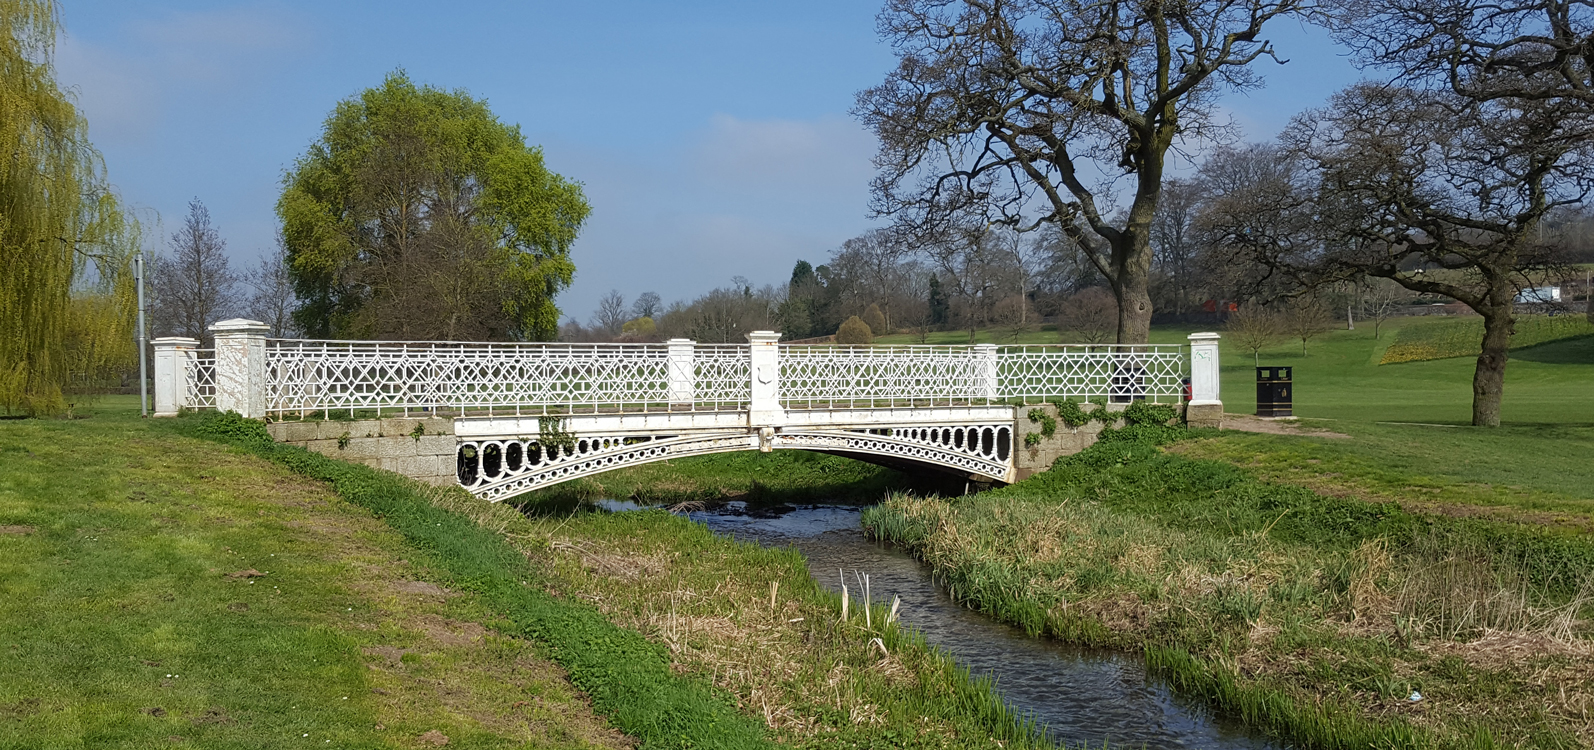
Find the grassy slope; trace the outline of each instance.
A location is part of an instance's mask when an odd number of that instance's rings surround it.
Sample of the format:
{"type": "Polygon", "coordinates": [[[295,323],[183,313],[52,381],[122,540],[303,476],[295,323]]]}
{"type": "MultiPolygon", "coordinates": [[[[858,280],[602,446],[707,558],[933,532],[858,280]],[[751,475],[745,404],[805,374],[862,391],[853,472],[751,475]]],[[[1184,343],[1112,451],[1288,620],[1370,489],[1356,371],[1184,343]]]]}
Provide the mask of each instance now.
{"type": "Polygon", "coordinates": [[[872,626],[854,606],[850,621],[837,617],[838,602],[811,579],[799,555],[713,536],[702,527],[665,513],[627,514],[584,513],[529,520],[510,506],[484,503],[458,488],[424,488],[394,475],[270,442],[259,423],[215,415],[189,423],[192,430],[237,445],[332,485],[343,497],[381,516],[411,543],[434,552],[448,579],[478,595],[499,618],[488,624],[497,630],[534,637],[591,697],[594,707],[648,748],[751,748],[767,746],[766,727],[780,739],[805,747],[857,746],[926,748],[1035,746],[1031,731],[999,703],[989,688],[913,637],[888,624],[877,602],[872,626]]]}
{"type": "MultiPolygon", "coordinates": [[[[1535,536],[1587,548],[1594,517],[1594,338],[1572,339],[1514,351],[1507,375],[1503,428],[1469,428],[1472,358],[1376,366],[1382,351],[1394,338],[1390,325],[1377,341],[1367,326],[1314,339],[1303,356],[1298,341],[1262,352],[1262,364],[1294,366],[1295,410],[1309,425],[1348,434],[1351,440],[1224,432],[1174,446],[1185,457],[1110,462],[1080,476],[1043,475],[994,495],[948,504],[894,501],[871,516],[882,534],[911,544],[979,606],[1065,637],[1127,645],[1126,632],[1166,639],[1205,656],[1207,667],[1152,648],[1155,661],[1207,677],[1188,685],[1266,724],[1269,688],[1374,716],[1409,715],[1417,726],[1438,727],[1445,744],[1481,741],[1480,728],[1531,746],[1556,747],[1586,734],[1594,665],[1571,655],[1588,646],[1586,632],[1569,647],[1542,640],[1552,628],[1542,610],[1572,594],[1565,584],[1557,596],[1531,584],[1533,558],[1490,551],[1485,537],[1535,536]],[[1293,484],[1336,497],[1369,502],[1368,538],[1394,533],[1410,520],[1379,530],[1398,517],[1483,531],[1465,544],[1412,537],[1388,559],[1375,548],[1278,538],[1302,512],[1285,497],[1327,507],[1339,501],[1301,496],[1293,484]],[[1446,605],[1487,610],[1525,597],[1534,605],[1493,614],[1497,634],[1478,641],[1483,625],[1453,626],[1465,614],[1446,605]],[[1249,470],[1214,485],[1213,465],[1185,458],[1218,458],[1249,470]],[[1442,699],[1415,712],[1396,695],[1410,686],[1442,699]],[[1252,679],[1220,685],[1213,681],[1232,669],[1252,679]],[[1395,619],[1365,610],[1369,600],[1374,610],[1395,606],[1395,619]],[[1273,686],[1245,698],[1247,685],[1273,686]]],[[[1253,411],[1252,357],[1225,346],[1221,372],[1227,411],[1253,411]]],[[[1178,343],[1193,329],[1158,328],[1153,342],[1178,343]]],[[[1310,737],[1316,718],[1296,715],[1281,722],[1310,737]]]]}
{"type": "MultiPolygon", "coordinates": [[[[1355,331],[1335,330],[1311,341],[1303,357],[1299,341],[1282,343],[1261,353],[1262,364],[1294,366],[1295,409],[1298,416],[1361,422],[1400,421],[1464,424],[1470,422],[1470,393],[1474,360],[1467,357],[1375,367],[1384,347],[1391,343],[1399,326],[1409,321],[1396,319],[1385,324],[1377,341],[1369,324],[1363,323],[1355,331]]],[[[1527,424],[1550,423],[1594,425],[1594,336],[1514,351],[1507,372],[1503,418],[1506,423],[1527,424]]],[[[1254,364],[1250,354],[1230,345],[1222,346],[1222,397],[1229,412],[1252,413],[1255,405],[1254,364]]],[[[1152,343],[1186,343],[1188,334],[1202,329],[1191,326],[1160,326],[1152,330],[1152,343]]],[[[1022,336],[1019,343],[1058,343],[1056,331],[1035,331],[1022,336]]],[[[938,332],[931,337],[930,343],[967,343],[967,332],[938,332]]],[[[1005,343],[1011,341],[996,331],[980,331],[979,341],[1005,343]]],[[[911,336],[899,335],[879,338],[879,343],[918,343],[911,336]]]]}
{"type": "Polygon", "coordinates": [[[931,564],[959,598],[995,616],[1069,641],[1146,650],[1177,681],[1253,722],[1307,747],[1492,747],[1493,739],[1553,749],[1591,740],[1584,712],[1594,701],[1594,661],[1589,647],[1594,539],[1576,532],[1471,519],[1445,519],[1264,482],[1225,463],[1187,459],[1134,442],[1104,442],[1032,479],[986,495],[948,500],[896,497],[866,512],[864,521],[874,534],[910,549],[931,564]],[[1418,706],[1402,699],[1414,688],[1430,698],[1418,706]]]}
{"type": "Polygon", "coordinates": [[[128,400],[111,398],[88,419],[0,421],[0,525],[19,533],[0,534],[0,735],[3,748],[154,747],[185,740],[207,748],[410,747],[419,735],[437,729],[459,747],[623,746],[626,741],[595,716],[561,673],[527,641],[486,632],[476,623],[489,617],[476,599],[415,582],[437,576],[426,556],[363,510],[281,468],[211,443],[177,436],[128,412],[128,400]],[[251,568],[265,574],[254,578],[227,575],[251,568]]]}

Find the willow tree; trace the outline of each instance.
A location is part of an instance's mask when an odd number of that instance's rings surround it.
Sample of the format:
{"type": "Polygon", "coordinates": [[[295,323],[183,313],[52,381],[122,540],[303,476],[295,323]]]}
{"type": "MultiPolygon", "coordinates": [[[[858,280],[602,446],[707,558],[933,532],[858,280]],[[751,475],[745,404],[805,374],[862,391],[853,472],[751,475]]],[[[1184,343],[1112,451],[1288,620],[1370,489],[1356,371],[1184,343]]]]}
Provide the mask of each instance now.
{"type": "Polygon", "coordinates": [[[590,210],[578,185],[545,168],[540,148],[528,146],[517,127],[502,124],[483,102],[464,92],[417,86],[399,71],[377,86],[338,104],[317,140],[286,177],[278,206],[289,265],[301,303],[294,318],[307,335],[358,338],[431,339],[548,339],[556,335],[559,313],[553,298],[572,281],[574,267],[568,252],[590,210]]]}
{"type": "Polygon", "coordinates": [[[138,225],[126,217],[104,178],[103,161],[87,139],[87,123],[53,78],[52,54],[59,27],[58,7],[54,0],[0,0],[0,152],[11,155],[0,175],[0,356],[0,410],[38,414],[60,411],[67,403],[62,394],[95,386],[117,370],[125,370],[135,351],[132,338],[134,299],[128,262],[138,239],[138,225]]]}

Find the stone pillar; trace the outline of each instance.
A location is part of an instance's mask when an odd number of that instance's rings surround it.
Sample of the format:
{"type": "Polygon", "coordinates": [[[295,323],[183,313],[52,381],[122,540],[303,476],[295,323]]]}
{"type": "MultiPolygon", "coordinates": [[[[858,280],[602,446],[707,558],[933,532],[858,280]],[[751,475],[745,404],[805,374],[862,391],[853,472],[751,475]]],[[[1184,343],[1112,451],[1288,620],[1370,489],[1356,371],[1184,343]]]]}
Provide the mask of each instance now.
{"type": "Polygon", "coordinates": [[[976,391],[980,397],[993,401],[998,399],[999,393],[998,366],[998,346],[994,344],[980,344],[973,347],[976,359],[976,391]]]}
{"type": "Polygon", "coordinates": [[[785,414],[779,400],[780,391],[779,380],[779,333],[770,331],[755,331],[748,334],[750,344],[751,372],[750,427],[774,427],[784,423],[785,414]]]}
{"type": "Polygon", "coordinates": [[[184,337],[161,337],[153,340],[154,356],[154,417],[173,417],[190,402],[191,395],[188,391],[189,379],[186,368],[196,366],[196,350],[200,343],[198,340],[184,337]]]}
{"type": "Polygon", "coordinates": [[[261,322],[242,319],[231,319],[211,325],[208,330],[213,333],[216,344],[216,398],[218,411],[235,411],[247,418],[264,418],[266,414],[265,347],[269,326],[261,322]]]}
{"type": "Polygon", "coordinates": [[[694,403],[695,395],[694,341],[690,339],[677,338],[668,340],[667,371],[667,400],[671,406],[691,407],[694,403]]]}
{"type": "Polygon", "coordinates": [[[1210,332],[1190,334],[1190,358],[1191,398],[1186,407],[1186,420],[1191,426],[1212,427],[1222,426],[1223,406],[1220,399],[1219,334],[1210,332]]]}

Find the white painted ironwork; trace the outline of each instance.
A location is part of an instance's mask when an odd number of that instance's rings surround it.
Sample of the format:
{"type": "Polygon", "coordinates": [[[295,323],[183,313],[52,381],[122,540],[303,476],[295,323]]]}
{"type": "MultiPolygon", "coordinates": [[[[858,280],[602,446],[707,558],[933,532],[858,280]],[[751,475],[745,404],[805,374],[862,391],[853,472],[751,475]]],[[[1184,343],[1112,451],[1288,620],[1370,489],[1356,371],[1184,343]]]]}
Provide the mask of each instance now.
{"type": "MultiPolygon", "coordinates": [[[[748,411],[752,422],[777,426],[789,418],[786,410],[982,404],[1029,404],[1058,399],[1177,402],[1183,395],[1188,363],[1184,347],[1173,345],[1111,346],[778,346],[776,333],[758,332],[750,345],[699,345],[682,339],[663,344],[581,344],[271,340],[257,334],[251,321],[218,323],[219,340],[236,356],[212,366],[204,396],[193,396],[194,405],[227,407],[220,402],[237,403],[252,416],[303,417],[362,412],[404,411],[543,415],[605,412],[748,411]]],[[[195,359],[183,363],[188,382],[203,380],[195,359]]],[[[1205,340],[1192,344],[1206,353],[1216,345],[1205,340]]]]}
{"type": "Polygon", "coordinates": [[[185,384],[182,390],[182,406],[191,409],[215,409],[217,404],[216,369],[215,349],[190,349],[185,358],[177,360],[181,364],[187,364],[182,368],[185,384]]]}
{"type": "Polygon", "coordinates": [[[749,364],[745,347],[705,345],[693,346],[690,353],[691,383],[682,383],[679,346],[675,347],[675,383],[671,379],[672,346],[651,344],[602,344],[399,342],[274,340],[268,342],[267,395],[268,413],[306,415],[348,410],[478,410],[541,414],[603,409],[649,411],[675,409],[738,408],[749,400],[749,364]]]}
{"type": "MultiPolygon", "coordinates": [[[[494,501],[571,480],[629,466],[694,455],[762,449],[765,436],[743,429],[730,430],[721,428],[644,433],[635,431],[563,432],[547,440],[539,433],[513,436],[477,437],[467,434],[491,429],[487,420],[474,420],[478,429],[462,428],[456,458],[459,483],[479,497],[494,501]]],[[[795,449],[916,462],[960,471],[991,481],[1012,480],[1014,427],[1011,407],[1005,407],[1006,419],[981,423],[891,427],[803,428],[781,431],[768,436],[770,449],[795,449]]]]}
{"type": "Polygon", "coordinates": [[[1139,345],[1135,346],[1018,346],[1000,348],[997,355],[997,397],[1031,403],[1058,398],[1105,398],[1119,402],[1142,400],[1175,403],[1182,397],[1186,372],[1184,347],[1177,345],[1139,345]]]}

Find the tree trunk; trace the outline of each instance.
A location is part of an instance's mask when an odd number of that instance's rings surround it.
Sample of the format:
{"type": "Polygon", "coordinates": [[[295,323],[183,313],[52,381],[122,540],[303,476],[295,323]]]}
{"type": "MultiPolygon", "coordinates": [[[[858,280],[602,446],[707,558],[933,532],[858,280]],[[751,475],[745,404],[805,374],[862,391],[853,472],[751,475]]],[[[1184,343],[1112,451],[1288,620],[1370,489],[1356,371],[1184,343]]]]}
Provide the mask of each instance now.
{"type": "Polygon", "coordinates": [[[1148,220],[1142,228],[1128,227],[1121,236],[1122,248],[1114,248],[1117,264],[1117,277],[1112,285],[1118,304],[1117,344],[1148,344],[1152,304],[1149,292],[1150,249],[1148,220]]]}
{"type": "Polygon", "coordinates": [[[1514,321],[1511,312],[1511,297],[1505,296],[1502,301],[1494,301],[1491,306],[1479,311],[1484,319],[1485,331],[1473,381],[1473,408],[1472,425],[1477,426],[1496,427],[1500,426],[1500,416],[1504,379],[1514,321]]]}

